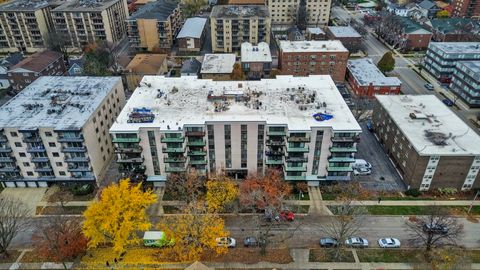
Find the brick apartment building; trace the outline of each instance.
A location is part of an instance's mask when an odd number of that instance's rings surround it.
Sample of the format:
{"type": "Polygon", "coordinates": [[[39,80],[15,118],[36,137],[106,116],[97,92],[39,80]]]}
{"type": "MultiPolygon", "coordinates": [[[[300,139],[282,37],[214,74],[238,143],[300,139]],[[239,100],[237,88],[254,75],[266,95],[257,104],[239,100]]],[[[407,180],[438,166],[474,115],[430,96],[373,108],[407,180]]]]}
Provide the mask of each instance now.
{"type": "Polygon", "coordinates": [[[207,18],[194,17],[196,18],[188,18],[185,22],[181,29],[176,38],[178,45],[180,51],[200,51],[204,41],[205,37],[205,27],[207,22],[207,18]]]}
{"type": "Polygon", "coordinates": [[[279,64],[279,69],[281,69],[281,73],[285,75],[305,76],[312,75],[330,75],[334,81],[344,81],[349,53],[349,51],[343,46],[341,42],[337,40],[338,41],[280,41],[279,64]]]}
{"type": "Polygon", "coordinates": [[[272,59],[270,49],[268,44],[264,42],[260,42],[257,46],[255,46],[247,42],[243,42],[241,46],[241,59],[242,69],[245,73],[248,79],[259,79],[264,78],[270,75],[271,68],[272,64],[272,59]]]}
{"type": "Polygon", "coordinates": [[[432,41],[441,42],[461,42],[476,41],[480,41],[480,23],[476,20],[468,18],[442,18],[440,19],[434,19],[430,20],[430,29],[433,34],[432,41]]]}
{"type": "Polygon", "coordinates": [[[474,0],[453,0],[452,2],[453,10],[452,15],[456,17],[461,17],[474,18],[478,19],[480,15],[480,1],[474,0]]]}
{"type": "Polygon", "coordinates": [[[57,52],[47,50],[42,52],[38,52],[23,60],[14,66],[6,73],[13,91],[20,91],[41,76],[62,76],[66,71],[63,55],[57,52]]]}
{"type": "Polygon", "coordinates": [[[406,51],[423,50],[427,48],[432,36],[432,33],[416,22],[409,18],[393,15],[389,13],[381,16],[380,22],[376,24],[375,33],[389,44],[401,51],[406,51]]]}
{"type": "Polygon", "coordinates": [[[396,165],[407,187],[423,190],[442,188],[455,188],[459,190],[468,190],[480,187],[480,137],[452,111],[447,107],[434,95],[396,96],[388,95],[377,95],[372,116],[373,127],[386,151],[396,165]]]}
{"type": "Polygon", "coordinates": [[[359,96],[364,96],[372,98],[376,95],[380,94],[383,95],[396,95],[400,94],[401,86],[401,81],[396,77],[386,77],[377,67],[370,58],[361,58],[363,59],[349,60],[347,66],[347,80],[355,94],[359,96]]]}

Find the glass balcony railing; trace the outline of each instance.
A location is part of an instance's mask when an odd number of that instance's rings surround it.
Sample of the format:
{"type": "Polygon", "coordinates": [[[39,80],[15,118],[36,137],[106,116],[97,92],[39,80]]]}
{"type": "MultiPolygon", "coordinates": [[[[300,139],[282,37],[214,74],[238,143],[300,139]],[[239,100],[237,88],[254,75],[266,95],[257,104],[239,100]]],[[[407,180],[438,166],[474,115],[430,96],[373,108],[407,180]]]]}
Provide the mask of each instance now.
{"type": "Polygon", "coordinates": [[[353,171],[352,165],[351,164],[348,166],[332,166],[328,165],[327,167],[327,171],[336,172],[348,172],[353,171]]]}
{"type": "Polygon", "coordinates": [[[266,164],[269,165],[282,165],[284,163],[283,159],[268,159],[267,157],[266,164]]]}
{"type": "Polygon", "coordinates": [[[190,141],[186,144],[189,146],[204,146],[207,144],[203,141],[190,141]]]}
{"type": "Polygon", "coordinates": [[[207,163],[207,161],[205,160],[190,160],[189,163],[191,165],[206,165],[207,163]]]}
{"type": "Polygon", "coordinates": [[[161,140],[162,143],[183,143],[184,141],[184,137],[162,137],[161,140]]]}
{"type": "Polygon", "coordinates": [[[305,172],[307,170],[306,166],[294,166],[288,165],[285,167],[285,171],[298,172],[305,172]]]}
{"type": "Polygon", "coordinates": [[[331,147],[330,150],[330,152],[357,152],[357,151],[356,147],[331,147]]]}
{"type": "Polygon", "coordinates": [[[304,147],[298,146],[294,146],[296,147],[290,146],[287,147],[287,152],[300,152],[304,153],[309,152],[309,150],[308,146],[302,146],[304,147]]]}
{"type": "Polygon", "coordinates": [[[290,176],[286,175],[285,178],[285,180],[290,181],[304,181],[306,180],[306,176],[290,176]]]}
{"type": "Polygon", "coordinates": [[[331,157],[327,160],[330,162],[354,162],[355,160],[355,158],[351,157],[331,157]]]}
{"type": "Polygon", "coordinates": [[[182,153],[186,150],[182,147],[164,147],[163,149],[162,147],[162,152],[165,153],[182,153]]]}
{"type": "Polygon", "coordinates": [[[186,168],[184,167],[174,167],[166,166],[165,171],[168,172],[185,172],[186,170],[186,168]]]}
{"type": "Polygon", "coordinates": [[[167,163],[179,163],[186,162],[186,158],[184,157],[168,157],[164,159],[164,162],[167,163]]]}
{"type": "Polygon", "coordinates": [[[114,138],[113,141],[113,143],[136,143],[140,142],[140,138],[114,138]]]}
{"type": "Polygon", "coordinates": [[[206,155],[206,151],[200,150],[202,151],[190,151],[186,154],[188,155],[191,156],[201,156],[206,155]]]}

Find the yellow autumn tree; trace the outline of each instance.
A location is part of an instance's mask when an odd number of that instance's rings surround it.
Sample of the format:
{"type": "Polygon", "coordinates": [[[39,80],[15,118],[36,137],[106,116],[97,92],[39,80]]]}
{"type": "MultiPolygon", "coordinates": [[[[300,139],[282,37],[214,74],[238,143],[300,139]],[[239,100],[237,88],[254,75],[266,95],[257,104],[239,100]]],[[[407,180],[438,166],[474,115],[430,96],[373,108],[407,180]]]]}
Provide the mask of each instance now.
{"type": "Polygon", "coordinates": [[[147,207],[156,202],[156,196],[151,190],[143,192],[141,188],[141,184],[135,185],[131,185],[129,179],[123,179],[117,184],[110,185],[102,191],[99,201],[92,203],[84,213],[85,219],[82,230],[88,241],[88,248],[96,248],[99,244],[110,243],[113,245],[113,251],[118,254],[124,252],[126,247],[131,244],[136,244],[139,240],[136,234],[139,231],[147,231],[151,226],[145,211],[147,207]]]}
{"type": "Polygon", "coordinates": [[[229,178],[223,175],[219,175],[211,178],[209,180],[206,184],[207,193],[206,194],[206,202],[209,212],[219,212],[225,209],[226,206],[237,198],[238,194],[238,188],[236,184],[229,178]]]}
{"type": "Polygon", "coordinates": [[[175,240],[175,245],[160,250],[160,258],[170,260],[174,260],[183,262],[188,261],[197,261],[205,254],[225,254],[229,248],[222,246],[217,246],[216,237],[225,237],[230,234],[225,230],[224,220],[216,214],[204,212],[205,207],[201,203],[196,205],[187,206],[182,215],[166,216],[158,225],[158,229],[166,233],[167,238],[175,240]]]}

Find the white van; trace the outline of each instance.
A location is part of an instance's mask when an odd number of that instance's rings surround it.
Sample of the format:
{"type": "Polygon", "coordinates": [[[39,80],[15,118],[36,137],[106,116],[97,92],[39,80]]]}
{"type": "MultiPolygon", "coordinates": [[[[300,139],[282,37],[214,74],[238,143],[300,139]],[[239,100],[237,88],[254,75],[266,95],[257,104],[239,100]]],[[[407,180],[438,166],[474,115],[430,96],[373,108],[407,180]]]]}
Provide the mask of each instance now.
{"type": "Polygon", "coordinates": [[[372,165],[368,162],[363,159],[355,159],[355,161],[352,167],[355,168],[363,168],[371,170],[372,169],[372,165]]]}

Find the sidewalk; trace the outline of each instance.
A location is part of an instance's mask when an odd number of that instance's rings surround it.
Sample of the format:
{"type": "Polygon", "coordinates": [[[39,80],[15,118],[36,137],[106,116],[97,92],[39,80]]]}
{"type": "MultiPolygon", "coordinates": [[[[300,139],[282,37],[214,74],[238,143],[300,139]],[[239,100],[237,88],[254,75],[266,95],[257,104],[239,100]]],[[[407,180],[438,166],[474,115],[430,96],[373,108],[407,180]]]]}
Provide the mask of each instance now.
{"type": "MultiPolygon", "coordinates": [[[[364,201],[352,201],[351,204],[354,205],[369,205],[392,206],[470,206],[472,203],[472,201],[454,201],[456,200],[448,201],[422,200],[382,200],[379,204],[377,200],[368,200],[364,201]]],[[[337,205],[342,203],[340,201],[329,200],[331,201],[322,201],[326,205],[337,205]]],[[[477,201],[473,201],[473,205],[480,205],[480,201],[478,199],[477,201]]]]}

